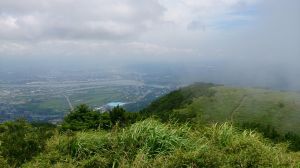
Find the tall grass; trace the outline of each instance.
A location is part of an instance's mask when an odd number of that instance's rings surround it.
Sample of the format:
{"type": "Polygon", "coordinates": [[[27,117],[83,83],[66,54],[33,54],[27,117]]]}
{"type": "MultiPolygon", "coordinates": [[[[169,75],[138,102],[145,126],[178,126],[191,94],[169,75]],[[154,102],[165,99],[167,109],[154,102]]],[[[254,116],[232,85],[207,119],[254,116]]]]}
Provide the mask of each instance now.
{"type": "Polygon", "coordinates": [[[151,120],[146,120],[135,124],[128,128],[123,130],[117,137],[117,141],[120,147],[124,147],[123,151],[130,153],[132,153],[132,149],[138,149],[144,151],[149,156],[154,156],[158,154],[162,155],[174,150],[182,147],[186,147],[188,142],[188,136],[189,129],[187,126],[183,126],[174,128],[172,125],[166,124],[162,124],[157,121],[149,119],[151,120]]]}
{"type": "Polygon", "coordinates": [[[83,132],[78,132],[73,135],[62,134],[58,134],[48,141],[46,151],[22,167],[65,167],[133,167],[187,167],[300,167],[300,158],[299,153],[290,153],[287,149],[287,144],[280,144],[276,145],[266,140],[259,134],[249,131],[240,132],[231,125],[227,123],[223,124],[217,124],[192,130],[187,125],[163,124],[153,119],[147,119],[123,129],[117,128],[110,132],[97,131],[83,132]]]}

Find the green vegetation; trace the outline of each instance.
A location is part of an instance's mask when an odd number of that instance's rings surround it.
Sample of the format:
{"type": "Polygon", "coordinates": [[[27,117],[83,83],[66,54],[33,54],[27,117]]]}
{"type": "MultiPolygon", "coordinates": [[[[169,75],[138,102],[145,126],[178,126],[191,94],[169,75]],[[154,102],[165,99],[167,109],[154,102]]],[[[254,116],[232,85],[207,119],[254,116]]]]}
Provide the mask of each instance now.
{"type": "Polygon", "coordinates": [[[62,123],[57,126],[39,123],[29,123],[23,120],[11,121],[0,124],[0,166],[5,167],[45,167],[81,167],[85,168],[104,167],[226,167],[300,167],[300,140],[298,132],[299,122],[295,123],[299,118],[289,118],[298,116],[299,95],[285,92],[277,92],[258,89],[249,89],[229,88],[210,84],[198,83],[191,86],[182,88],[158,99],[139,113],[131,113],[118,106],[108,112],[102,113],[93,110],[87,105],[79,105],[65,117],[62,123]]]}
{"type": "Polygon", "coordinates": [[[285,144],[281,144],[275,145],[267,141],[259,134],[249,131],[239,131],[229,124],[214,125],[191,130],[191,128],[185,125],[163,124],[158,121],[152,119],[148,119],[137,123],[123,129],[116,127],[112,131],[106,132],[100,130],[96,131],[75,132],[74,134],[58,134],[52,137],[48,142],[45,151],[27,163],[22,166],[25,167],[100,167],[202,167],[295,167],[300,166],[299,157],[299,153],[292,153],[288,152],[285,144]]]}
{"type": "MultiPolygon", "coordinates": [[[[22,116],[30,120],[36,120],[48,122],[55,122],[60,119],[69,112],[70,107],[68,103],[67,98],[68,97],[72,105],[76,106],[84,103],[91,107],[98,107],[103,105],[109,102],[117,100],[123,102],[132,102],[137,101],[140,96],[135,94],[135,92],[129,92],[136,87],[131,86],[115,85],[111,86],[101,85],[95,85],[89,86],[82,85],[84,86],[69,86],[71,87],[63,86],[55,89],[45,90],[41,93],[30,92],[24,88],[20,88],[20,92],[19,92],[14,96],[5,96],[0,98],[3,103],[0,107],[0,110],[2,114],[0,118],[1,122],[8,120],[15,119],[16,116],[22,116]],[[25,116],[24,116],[23,112],[26,111],[25,116]]],[[[150,88],[153,92],[158,92],[161,90],[156,90],[150,88]]],[[[140,110],[138,107],[134,109],[140,110]]],[[[40,90],[37,87],[36,90],[40,90]]]]}
{"type": "Polygon", "coordinates": [[[125,100],[125,97],[123,91],[122,93],[122,88],[114,87],[100,87],[102,88],[97,88],[79,91],[72,95],[70,97],[71,102],[75,104],[76,105],[80,105],[78,104],[84,103],[90,106],[97,105],[105,104],[106,103],[118,99],[125,100]]]}
{"type": "Polygon", "coordinates": [[[23,120],[17,120],[13,122],[6,122],[0,125],[0,152],[1,156],[0,163],[3,162],[4,165],[10,165],[13,167],[19,167],[23,163],[29,160],[40,152],[44,150],[45,144],[47,139],[53,135],[55,131],[55,126],[50,124],[36,123],[30,124],[23,120]]]}
{"type": "Polygon", "coordinates": [[[72,131],[91,129],[97,129],[101,124],[101,119],[100,121],[101,114],[91,109],[86,105],[83,104],[78,106],[66,116],[63,123],[62,124],[62,130],[74,130],[72,131]]]}
{"type": "Polygon", "coordinates": [[[34,110],[39,109],[50,109],[48,110],[54,109],[59,112],[61,113],[60,109],[61,110],[64,109],[68,109],[68,105],[64,97],[56,97],[54,98],[42,101],[41,103],[37,103],[37,104],[34,110]]]}
{"type": "Polygon", "coordinates": [[[92,129],[96,130],[97,129],[104,129],[106,130],[117,124],[121,125],[123,127],[136,121],[141,118],[139,113],[131,113],[127,112],[122,108],[118,106],[114,108],[110,111],[107,113],[100,113],[90,108],[87,105],[83,104],[75,107],[76,108],[72,111],[65,117],[61,127],[62,132],[63,131],[70,130],[75,131],[92,129]]]}
{"type": "Polygon", "coordinates": [[[277,143],[282,142],[289,142],[289,149],[292,150],[296,151],[300,151],[300,136],[297,134],[292,132],[288,132],[283,134],[278,133],[275,128],[269,125],[265,125],[258,123],[242,123],[241,125],[237,125],[241,128],[244,129],[251,129],[259,132],[263,134],[264,136],[265,137],[270,139],[277,143]]]}
{"type": "Polygon", "coordinates": [[[158,99],[148,107],[141,111],[149,116],[156,116],[163,121],[170,121],[174,120],[178,122],[188,122],[193,125],[199,125],[208,124],[229,122],[241,128],[246,129],[244,128],[255,130],[262,133],[268,138],[276,142],[290,141],[290,149],[297,151],[300,151],[300,94],[289,92],[273,91],[261,89],[243,88],[235,88],[220,86],[216,86],[208,84],[198,83],[191,86],[180,89],[158,99]],[[176,105],[172,104],[177,101],[176,105]]]}
{"type": "Polygon", "coordinates": [[[159,117],[162,121],[167,121],[175,117],[173,111],[175,109],[184,108],[187,104],[191,104],[195,98],[203,96],[208,97],[212,97],[215,93],[215,91],[210,89],[215,84],[197,83],[196,84],[183,88],[173,91],[170,93],[158,99],[153,102],[147,107],[141,111],[142,114],[148,116],[154,115],[159,117]]]}

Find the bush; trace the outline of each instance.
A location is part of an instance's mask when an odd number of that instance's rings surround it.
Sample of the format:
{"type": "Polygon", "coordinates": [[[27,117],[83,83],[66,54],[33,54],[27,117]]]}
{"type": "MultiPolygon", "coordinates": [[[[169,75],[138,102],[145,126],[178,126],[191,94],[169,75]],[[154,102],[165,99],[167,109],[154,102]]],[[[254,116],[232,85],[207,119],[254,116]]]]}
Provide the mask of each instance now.
{"type": "Polygon", "coordinates": [[[138,151],[140,150],[147,154],[147,156],[152,157],[156,155],[163,155],[182,147],[186,147],[188,142],[188,134],[189,128],[185,126],[176,128],[172,125],[164,125],[152,119],[150,119],[143,121],[139,122],[122,131],[117,137],[117,142],[122,149],[120,150],[127,153],[125,154],[130,158],[134,158],[138,151]]]}
{"type": "Polygon", "coordinates": [[[29,123],[24,120],[15,120],[17,121],[12,121],[1,124],[0,129],[0,149],[2,157],[6,160],[9,165],[13,167],[18,167],[24,162],[29,160],[40,152],[44,150],[44,147],[47,139],[53,135],[54,128],[52,124],[42,126],[37,124],[34,127],[29,123]]]}
{"type": "Polygon", "coordinates": [[[270,125],[265,125],[257,123],[251,122],[247,122],[249,123],[238,124],[238,126],[242,129],[251,129],[261,133],[267,138],[271,140],[276,143],[283,142],[288,142],[289,144],[288,148],[293,151],[300,151],[300,136],[292,132],[289,132],[285,134],[280,134],[275,128],[270,125]]]}
{"type": "Polygon", "coordinates": [[[80,130],[93,129],[97,129],[101,125],[100,122],[101,114],[89,108],[87,105],[83,104],[82,105],[76,106],[74,110],[69,113],[64,119],[62,125],[62,130],[71,130],[76,131],[80,130]]]}
{"type": "Polygon", "coordinates": [[[192,129],[185,125],[164,124],[152,119],[138,122],[128,127],[122,128],[115,127],[111,132],[97,131],[79,132],[72,134],[68,134],[56,135],[49,141],[45,151],[33,160],[23,166],[26,167],[125,167],[167,167],[171,168],[176,167],[295,167],[299,166],[300,155],[296,153],[288,153],[286,144],[280,144],[276,145],[267,141],[259,134],[249,131],[245,131],[241,132],[229,124],[216,125],[192,129]]]}
{"type": "Polygon", "coordinates": [[[296,164],[297,160],[293,160],[290,156],[287,151],[287,144],[280,144],[276,145],[271,143],[262,137],[263,136],[252,131],[248,131],[246,130],[241,132],[231,125],[227,123],[219,125],[214,125],[205,129],[204,134],[209,140],[208,142],[217,148],[217,150],[224,156],[221,156],[222,160],[226,161],[225,164],[235,167],[288,167],[292,165],[296,164]]]}
{"type": "Polygon", "coordinates": [[[118,123],[122,126],[125,126],[126,122],[127,122],[126,111],[122,108],[118,106],[116,107],[114,107],[109,113],[110,118],[113,125],[116,125],[114,124],[118,123]]]}
{"type": "Polygon", "coordinates": [[[108,130],[118,123],[118,125],[124,127],[127,125],[134,123],[138,120],[140,120],[141,117],[139,113],[134,113],[126,112],[123,108],[118,106],[112,109],[111,111],[102,113],[93,110],[86,105],[84,104],[78,106],[65,117],[62,124],[61,130],[64,131],[69,130],[76,131],[87,130],[91,129],[92,130],[101,129],[108,130]]]}

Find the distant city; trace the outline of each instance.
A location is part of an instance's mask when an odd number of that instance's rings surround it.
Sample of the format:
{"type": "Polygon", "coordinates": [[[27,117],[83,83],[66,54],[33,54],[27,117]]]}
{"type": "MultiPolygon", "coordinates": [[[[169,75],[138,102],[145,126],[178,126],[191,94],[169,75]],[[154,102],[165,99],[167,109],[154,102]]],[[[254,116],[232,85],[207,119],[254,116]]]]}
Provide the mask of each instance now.
{"type": "MultiPolygon", "coordinates": [[[[46,67],[37,69],[31,68],[19,68],[16,66],[8,66],[11,64],[4,64],[0,70],[0,122],[11,120],[18,118],[25,118],[31,121],[45,121],[54,123],[58,122],[77,105],[82,104],[86,104],[98,111],[102,112],[110,109],[116,105],[120,105],[130,112],[136,112],[144,108],[157,98],[178,88],[196,82],[210,82],[218,84],[224,84],[228,86],[245,86],[288,90],[290,86],[281,76],[279,72],[277,76],[268,76],[262,80],[258,80],[244,79],[246,76],[236,75],[240,72],[231,73],[227,72],[221,64],[201,64],[196,62],[188,66],[176,64],[138,64],[125,67],[119,66],[104,68],[95,67],[78,69],[73,67],[61,68],[52,68],[46,67]]],[[[297,86],[293,89],[299,89],[297,86]]]]}
{"type": "Polygon", "coordinates": [[[170,75],[162,75],[156,76],[152,74],[134,72],[115,69],[109,70],[98,70],[86,72],[84,71],[53,71],[49,73],[42,74],[36,73],[31,73],[27,75],[22,74],[22,78],[10,78],[13,76],[18,76],[19,74],[15,72],[1,72],[2,79],[0,85],[0,108],[1,122],[18,118],[25,118],[29,120],[40,121],[45,121],[55,123],[59,122],[64,116],[78,104],[86,104],[101,112],[109,110],[113,107],[119,105],[132,112],[136,112],[143,108],[155,99],[179,87],[182,84],[173,82],[169,79],[175,78],[170,75]]]}

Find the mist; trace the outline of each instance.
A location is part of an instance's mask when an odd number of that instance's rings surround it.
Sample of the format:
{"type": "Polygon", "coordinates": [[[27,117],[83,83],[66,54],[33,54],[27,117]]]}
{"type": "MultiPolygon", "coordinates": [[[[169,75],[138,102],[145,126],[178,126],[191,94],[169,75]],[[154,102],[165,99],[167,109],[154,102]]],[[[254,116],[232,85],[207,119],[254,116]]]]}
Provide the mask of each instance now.
{"type": "Polygon", "coordinates": [[[162,0],[138,1],[134,0],[118,1],[93,0],[88,2],[74,0],[44,1],[31,0],[21,3],[16,0],[0,1],[0,71],[2,75],[9,71],[14,71],[36,73],[46,73],[53,70],[79,70],[88,71],[94,69],[102,70],[119,69],[131,71],[143,71],[151,72],[159,66],[162,74],[167,72],[178,74],[178,80],[184,83],[190,83],[198,81],[209,82],[238,86],[264,87],[268,88],[290,90],[300,90],[300,12],[298,0],[281,1],[261,0],[205,1],[162,0]],[[72,8],[72,12],[67,12],[67,8],[72,8]]]}

